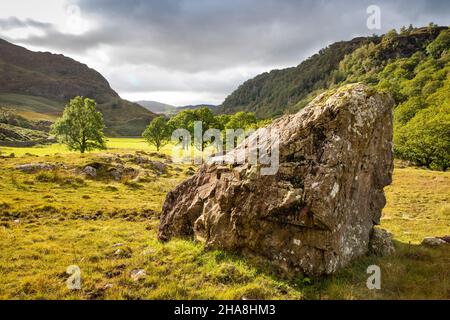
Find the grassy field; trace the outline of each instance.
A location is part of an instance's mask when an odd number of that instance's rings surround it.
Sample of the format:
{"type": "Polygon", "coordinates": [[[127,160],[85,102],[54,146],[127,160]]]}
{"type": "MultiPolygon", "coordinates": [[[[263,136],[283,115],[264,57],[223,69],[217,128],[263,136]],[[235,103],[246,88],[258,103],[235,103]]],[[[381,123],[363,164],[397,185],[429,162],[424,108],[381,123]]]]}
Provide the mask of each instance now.
{"type": "Polygon", "coordinates": [[[173,164],[167,159],[168,147],[159,155],[141,139],[109,139],[107,151],[82,154],[71,153],[61,146],[55,145],[37,148],[1,148],[3,154],[15,153],[15,157],[0,160],[0,299],[257,299],[396,299],[427,298],[450,299],[450,252],[449,247],[432,249],[418,245],[424,237],[450,234],[450,173],[436,172],[413,168],[396,168],[393,184],[386,189],[388,203],[384,211],[382,226],[394,233],[396,254],[382,258],[370,256],[364,257],[336,275],[322,278],[306,278],[299,275],[288,276],[280,274],[263,261],[239,257],[219,251],[205,251],[200,243],[177,239],[164,244],[157,240],[158,215],[167,192],[192,173],[191,166],[173,164]],[[366,268],[373,264],[380,265],[382,272],[382,290],[368,290],[366,286],[366,268]],[[81,267],[82,290],[68,290],[66,284],[68,277],[66,270],[71,264],[81,267]],[[39,171],[28,173],[14,169],[18,165],[34,162],[58,164],[57,168],[48,172],[39,171]],[[137,176],[124,176],[119,180],[111,179],[108,173],[116,164],[117,160],[137,176]],[[135,160],[142,155],[167,167],[162,173],[149,166],[138,165],[135,160]],[[89,178],[79,172],[87,165],[99,166],[97,178],[89,178]],[[145,276],[136,281],[130,276],[133,270],[145,270],[145,276]]]}

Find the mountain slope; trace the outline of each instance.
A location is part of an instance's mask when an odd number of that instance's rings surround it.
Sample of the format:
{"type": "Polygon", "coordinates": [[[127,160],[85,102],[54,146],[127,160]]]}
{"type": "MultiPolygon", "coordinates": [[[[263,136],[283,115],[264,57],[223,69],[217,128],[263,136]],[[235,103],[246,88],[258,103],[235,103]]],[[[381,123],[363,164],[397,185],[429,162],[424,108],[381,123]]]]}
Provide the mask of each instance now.
{"type": "Polygon", "coordinates": [[[186,110],[192,110],[199,109],[205,107],[209,108],[210,110],[214,112],[217,110],[218,106],[214,105],[206,104],[193,105],[179,106],[174,106],[154,101],[147,101],[136,101],[136,103],[155,113],[163,114],[169,116],[175,115],[177,113],[186,110]]]}
{"type": "Polygon", "coordinates": [[[230,114],[239,111],[251,111],[260,117],[268,117],[277,116],[287,112],[294,112],[300,109],[318,93],[343,82],[348,78],[341,72],[340,67],[345,57],[350,55],[358,49],[370,45],[378,48],[374,59],[380,62],[380,69],[393,59],[408,57],[419,51],[425,51],[426,46],[436,38],[440,32],[447,28],[441,27],[432,28],[423,28],[405,31],[404,34],[396,35],[390,34],[380,37],[376,36],[364,38],[356,38],[350,41],[338,42],[333,44],[306,60],[296,67],[273,71],[259,75],[243,83],[238,89],[228,96],[220,107],[218,112],[230,114]]]}
{"type": "Polygon", "coordinates": [[[171,114],[176,112],[176,107],[172,105],[167,104],[158,102],[156,101],[151,101],[143,100],[141,101],[136,101],[136,103],[142,106],[148,110],[154,113],[165,114],[171,114]]]}
{"type": "Polygon", "coordinates": [[[33,52],[0,39],[0,101],[2,105],[28,111],[36,111],[45,114],[61,114],[66,103],[73,97],[78,95],[95,99],[98,104],[98,109],[103,113],[108,134],[117,135],[140,135],[145,126],[155,115],[137,104],[124,100],[112,89],[107,81],[101,74],[85,65],[67,57],[46,52],[33,52]],[[36,101],[43,98],[50,102],[51,110],[43,110],[29,101],[36,101]]]}
{"type": "Polygon", "coordinates": [[[200,104],[198,105],[191,105],[181,106],[177,107],[177,111],[179,112],[185,110],[192,110],[199,109],[205,107],[209,108],[210,110],[214,112],[216,111],[218,107],[217,105],[205,104],[200,104]]]}

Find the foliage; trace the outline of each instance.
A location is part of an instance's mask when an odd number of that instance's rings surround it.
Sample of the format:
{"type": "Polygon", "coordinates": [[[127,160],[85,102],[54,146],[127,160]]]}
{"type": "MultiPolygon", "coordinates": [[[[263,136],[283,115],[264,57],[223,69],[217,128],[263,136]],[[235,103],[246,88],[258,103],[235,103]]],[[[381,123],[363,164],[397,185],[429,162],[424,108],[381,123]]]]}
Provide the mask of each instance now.
{"type": "Polygon", "coordinates": [[[155,146],[159,153],[161,147],[165,145],[170,141],[171,133],[170,128],[165,117],[163,115],[158,117],[154,118],[143,133],[142,135],[150,144],[155,146]]]}
{"type": "Polygon", "coordinates": [[[200,121],[202,124],[202,135],[209,129],[217,128],[221,127],[211,110],[207,107],[197,109],[189,110],[184,110],[180,112],[170,119],[168,123],[172,131],[182,128],[188,130],[192,137],[194,136],[194,128],[195,122],[200,121]]]}
{"type": "Polygon", "coordinates": [[[432,168],[445,170],[450,167],[450,104],[438,107],[432,106],[418,112],[408,123],[397,130],[395,137],[395,150],[398,156],[401,158],[413,161],[417,164],[432,168]]]}
{"type": "Polygon", "coordinates": [[[188,130],[192,138],[194,134],[194,125],[195,121],[200,121],[202,124],[202,135],[209,129],[217,129],[223,132],[227,129],[243,129],[256,128],[260,126],[266,125],[271,121],[259,121],[252,112],[237,112],[236,114],[232,115],[223,114],[215,116],[209,108],[204,107],[204,108],[192,110],[184,110],[178,113],[167,122],[172,131],[183,128],[188,130]]]}
{"type": "Polygon", "coordinates": [[[305,98],[313,91],[329,87],[332,83],[340,81],[339,74],[335,72],[344,56],[351,53],[362,45],[368,42],[370,38],[359,38],[345,42],[338,42],[322,50],[306,60],[297,67],[267,72],[247,81],[243,84],[234,92],[228,96],[217,112],[231,114],[241,111],[254,112],[257,117],[262,118],[267,118],[282,115],[287,107],[297,104],[301,100],[305,98]]]}
{"type": "Polygon", "coordinates": [[[225,128],[228,129],[235,129],[233,130],[242,129],[248,129],[256,126],[257,124],[257,120],[254,114],[250,112],[244,112],[240,111],[230,117],[228,122],[226,123],[225,128]]]}
{"type": "Polygon", "coordinates": [[[382,37],[358,38],[348,42],[337,43],[323,50],[318,54],[305,61],[297,67],[274,71],[260,75],[246,82],[242,86],[226,99],[221,110],[230,113],[238,110],[255,112],[257,116],[266,115],[277,116],[284,112],[295,112],[306,106],[318,93],[349,83],[362,82],[391,94],[396,103],[395,112],[395,147],[396,155],[421,165],[444,169],[448,167],[446,162],[449,157],[448,138],[430,138],[430,134],[437,135],[429,125],[436,125],[441,137],[449,136],[444,123],[449,109],[442,107],[450,104],[450,29],[432,24],[423,28],[403,27],[399,32],[392,30],[382,37]],[[424,119],[427,112],[414,119],[417,114],[428,108],[437,114],[434,121],[424,119]],[[435,160],[423,160],[425,146],[429,146],[427,154],[435,160]],[[434,156],[429,154],[433,148],[434,156]],[[435,146],[428,145],[435,142],[435,146]]]}
{"type": "Polygon", "coordinates": [[[71,100],[65,109],[62,117],[56,121],[52,128],[52,134],[55,134],[59,141],[67,145],[70,150],[77,150],[82,153],[96,149],[106,149],[104,133],[103,132],[104,126],[102,114],[96,110],[96,102],[93,100],[88,98],[84,99],[78,96],[71,100]]]}
{"type": "Polygon", "coordinates": [[[444,51],[449,49],[450,47],[450,30],[447,30],[440,33],[436,40],[431,43],[427,48],[427,52],[435,58],[439,58],[444,51]]]}
{"type": "MultiPolygon", "coordinates": [[[[380,82],[379,73],[383,71],[386,65],[399,59],[409,58],[416,53],[420,54],[415,57],[415,61],[420,61],[420,57],[428,55],[427,46],[430,45],[429,50],[438,53],[442,52],[447,44],[448,29],[431,25],[424,28],[403,27],[399,35],[395,29],[380,37],[376,36],[361,38],[356,38],[350,41],[339,42],[335,43],[309,58],[296,67],[273,71],[261,74],[245,82],[224,101],[218,112],[230,114],[240,111],[249,111],[254,112],[256,116],[265,118],[279,116],[286,112],[292,113],[301,109],[318,94],[330,88],[347,83],[361,81],[375,86],[380,82]],[[440,45],[435,44],[429,45],[436,39],[440,45]]],[[[382,84],[386,87],[399,84],[389,79],[382,84]]],[[[411,72],[414,67],[411,63],[406,71],[411,72]]]]}

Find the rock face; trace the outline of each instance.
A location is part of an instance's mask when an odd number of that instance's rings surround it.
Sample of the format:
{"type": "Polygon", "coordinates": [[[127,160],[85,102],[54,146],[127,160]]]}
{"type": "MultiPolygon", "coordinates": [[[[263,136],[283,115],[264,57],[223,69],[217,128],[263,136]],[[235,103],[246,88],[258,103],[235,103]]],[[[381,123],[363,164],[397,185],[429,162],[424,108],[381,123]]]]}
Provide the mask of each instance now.
{"type": "MultiPolygon", "coordinates": [[[[266,258],[287,271],[300,271],[311,275],[330,274],[367,252],[374,225],[379,224],[382,209],[385,204],[383,188],[390,183],[393,169],[392,138],[392,100],[361,84],[354,84],[320,95],[299,113],[282,117],[266,128],[278,130],[280,136],[279,149],[279,169],[275,175],[261,175],[260,165],[223,165],[217,164],[203,165],[196,174],[178,186],[168,194],[163,207],[158,237],[165,242],[174,236],[195,238],[204,242],[207,248],[225,249],[247,255],[258,255],[266,258]]],[[[235,151],[240,152],[247,147],[257,132],[245,140],[235,151]]]]}

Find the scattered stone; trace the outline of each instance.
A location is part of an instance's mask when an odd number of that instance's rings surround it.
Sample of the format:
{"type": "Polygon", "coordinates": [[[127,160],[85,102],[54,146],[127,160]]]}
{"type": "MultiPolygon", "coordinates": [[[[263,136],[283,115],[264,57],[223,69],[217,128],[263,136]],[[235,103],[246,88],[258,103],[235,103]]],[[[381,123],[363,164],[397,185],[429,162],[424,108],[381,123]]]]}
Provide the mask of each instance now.
{"type": "Polygon", "coordinates": [[[450,243],[450,236],[444,236],[442,237],[438,237],[438,238],[447,242],[448,243],[450,243]]]}
{"type": "Polygon", "coordinates": [[[135,159],[134,160],[135,163],[139,165],[147,164],[151,161],[148,158],[140,156],[141,155],[136,155],[135,159]]]}
{"type": "Polygon", "coordinates": [[[378,256],[386,256],[395,253],[395,248],[392,241],[392,234],[383,229],[379,228],[374,228],[372,235],[370,239],[369,246],[370,252],[378,256]]]}
{"type": "Polygon", "coordinates": [[[119,167],[115,168],[112,168],[109,172],[114,180],[116,181],[120,181],[122,179],[123,171],[124,170],[119,167]]]}
{"type": "MultiPolygon", "coordinates": [[[[194,175],[168,193],[162,210],[158,236],[160,240],[167,241],[176,236],[194,238],[205,243],[206,249],[222,249],[252,256],[256,255],[264,257],[286,271],[299,271],[310,275],[332,274],[368,252],[370,238],[374,225],[379,224],[382,209],[386,203],[383,188],[391,182],[393,167],[392,139],[393,131],[393,100],[362,84],[354,84],[320,95],[296,115],[287,115],[274,121],[267,129],[277,129],[279,136],[279,170],[273,175],[261,175],[261,165],[242,164],[233,166],[216,164],[205,164],[194,175]]],[[[246,139],[234,150],[235,154],[247,154],[261,129],[246,139]]],[[[224,160],[229,155],[214,160],[224,160]]]]}
{"type": "Polygon", "coordinates": [[[130,275],[133,280],[134,281],[138,281],[142,278],[146,276],[146,271],[143,269],[135,269],[130,272],[130,275]]]}
{"type": "Polygon", "coordinates": [[[444,245],[448,244],[447,243],[445,240],[435,237],[427,237],[425,238],[424,238],[421,244],[425,246],[432,247],[438,247],[444,245]]]}
{"type": "Polygon", "coordinates": [[[113,248],[118,247],[124,246],[123,245],[123,243],[117,243],[112,246],[113,248]]]}
{"type": "Polygon", "coordinates": [[[13,222],[16,224],[20,224],[20,219],[15,219],[13,222]]]}
{"type": "Polygon", "coordinates": [[[128,247],[122,247],[118,249],[117,249],[113,254],[114,257],[122,259],[126,258],[130,258],[132,255],[132,250],[128,247]]]}
{"type": "Polygon", "coordinates": [[[152,168],[160,174],[166,173],[167,169],[167,165],[159,161],[150,161],[149,163],[152,168]]]}
{"type": "Polygon", "coordinates": [[[106,285],[102,288],[105,290],[109,289],[113,287],[113,284],[104,284],[106,285]]]}
{"type": "Polygon", "coordinates": [[[30,164],[25,164],[16,166],[15,169],[18,170],[29,173],[37,172],[38,171],[49,171],[54,170],[56,166],[52,164],[46,163],[28,163],[30,164]]]}
{"type": "Polygon", "coordinates": [[[94,167],[90,166],[86,166],[83,170],[83,173],[88,177],[92,178],[96,178],[97,176],[97,171],[94,167]]]}

